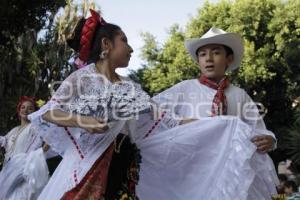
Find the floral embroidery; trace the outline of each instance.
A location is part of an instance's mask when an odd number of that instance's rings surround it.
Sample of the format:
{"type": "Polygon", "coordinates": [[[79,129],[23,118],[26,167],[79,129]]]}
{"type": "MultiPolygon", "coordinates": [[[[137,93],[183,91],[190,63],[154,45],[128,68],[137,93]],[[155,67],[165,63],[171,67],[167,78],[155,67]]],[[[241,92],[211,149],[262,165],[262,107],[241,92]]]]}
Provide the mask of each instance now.
{"type": "Polygon", "coordinates": [[[139,85],[131,81],[127,81],[123,80],[122,82],[111,84],[107,79],[100,75],[97,75],[94,65],[90,65],[80,70],[76,71],[68,77],[58,89],[52,99],[58,99],[55,101],[59,102],[61,108],[66,111],[76,113],[83,115],[98,117],[108,119],[108,121],[114,121],[119,119],[137,115],[139,112],[150,108],[150,98],[148,94],[143,91],[139,85]]]}

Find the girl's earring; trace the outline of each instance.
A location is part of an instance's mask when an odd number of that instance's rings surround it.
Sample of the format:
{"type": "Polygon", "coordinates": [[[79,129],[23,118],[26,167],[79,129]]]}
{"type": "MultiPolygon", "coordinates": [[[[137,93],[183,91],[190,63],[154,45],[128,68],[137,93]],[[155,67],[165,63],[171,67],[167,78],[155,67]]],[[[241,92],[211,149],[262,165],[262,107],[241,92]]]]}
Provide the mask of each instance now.
{"type": "Polygon", "coordinates": [[[99,57],[101,58],[99,59],[103,59],[102,60],[106,58],[108,54],[109,51],[107,50],[103,50],[105,51],[102,51],[99,57]]]}

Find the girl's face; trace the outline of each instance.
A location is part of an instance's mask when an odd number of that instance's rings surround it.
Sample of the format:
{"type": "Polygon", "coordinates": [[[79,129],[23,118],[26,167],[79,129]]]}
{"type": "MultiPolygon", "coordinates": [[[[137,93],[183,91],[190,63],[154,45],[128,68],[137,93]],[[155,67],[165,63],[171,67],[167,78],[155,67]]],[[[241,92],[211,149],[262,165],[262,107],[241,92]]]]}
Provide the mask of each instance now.
{"type": "Polygon", "coordinates": [[[216,44],[210,44],[199,48],[199,49],[197,53],[198,57],[198,62],[200,67],[201,73],[207,77],[208,78],[216,81],[220,81],[224,76],[228,65],[233,61],[233,59],[232,55],[227,56],[226,53],[224,46],[216,44]]]}
{"type": "Polygon", "coordinates": [[[33,102],[28,101],[24,101],[21,106],[19,111],[19,115],[21,119],[26,119],[27,121],[27,116],[35,111],[35,108],[33,104],[31,103],[33,102]]]}
{"type": "Polygon", "coordinates": [[[121,32],[114,38],[114,41],[113,46],[109,54],[109,57],[113,63],[116,68],[119,67],[127,67],[131,56],[131,54],[133,51],[132,47],[128,44],[127,38],[123,31],[119,31],[121,32]]]}

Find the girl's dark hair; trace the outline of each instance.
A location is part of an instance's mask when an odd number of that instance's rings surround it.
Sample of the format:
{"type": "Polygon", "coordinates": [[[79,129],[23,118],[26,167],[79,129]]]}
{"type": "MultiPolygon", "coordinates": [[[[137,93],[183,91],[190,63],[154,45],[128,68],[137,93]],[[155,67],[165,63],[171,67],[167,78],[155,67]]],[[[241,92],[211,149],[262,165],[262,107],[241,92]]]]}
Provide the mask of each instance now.
{"type": "MultiPolygon", "coordinates": [[[[115,37],[120,33],[121,29],[119,26],[113,24],[107,23],[105,25],[101,25],[99,22],[92,40],[92,44],[91,46],[89,58],[86,64],[95,63],[100,59],[99,56],[101,53],[101,41],[103,38],[107,38],[113,42],[115,37]]],[[[82,18],[77,24],[75,28],[72,37],[73,38],[67,39],[67,43],[71,49],[72,48],[75,52],[79,52],[80,48],[80,44],[81,32],[84,26],[86,19],[82,18]]]]}
{"type": "Polygon", "coordinates": [[[295,192],[297,192],[298,188],[296,183],[294,181],[288,180],[290,181],[286,181],[284,185],[286,186],[284,187],[293,188],[291,189],[295,192]]]}
{"type": "Polygon", "coordinates": [[[286,182],[288,179],[286,175],[284,174],[278,174],[278,179],[281,181],[286,182]]]}

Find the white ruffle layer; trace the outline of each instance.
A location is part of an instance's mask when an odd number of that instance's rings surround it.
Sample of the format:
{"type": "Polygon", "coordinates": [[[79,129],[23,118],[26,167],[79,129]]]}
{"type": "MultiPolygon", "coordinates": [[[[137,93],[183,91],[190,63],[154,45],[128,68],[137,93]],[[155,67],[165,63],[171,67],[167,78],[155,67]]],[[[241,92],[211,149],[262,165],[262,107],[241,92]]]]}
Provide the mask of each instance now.
{"type": "Polygon", "coordinates": [[[145,200],[163,199],[168,200],[260,200],[271,200],[271,195],[276,194],[276,185],[278,182],[275,170],[272,161],[267,154],[260,154],[256,152],[256,146],[249,140],[256,135],[250,127],[238,119],[233,117],[222,117],[220,118],[210,118],[204,119],[163,132],[154,135],[142,141],[138,144],[142,154],[142,160],[140,177],[140,181],[137,188],[140,199],[145,200]]]}
{"type": "Polygon", "coordinates": [[[18,200],[16,199],[32,200],[36,199],[47,182],[49,177],[49,173],[48,168],[42,148],[40,148],[27,154],[21,153],[11,158],[6,164],[2,170],[0,174],[0,183],[5,183],[1,185],[0,200],[18,200]]]}

